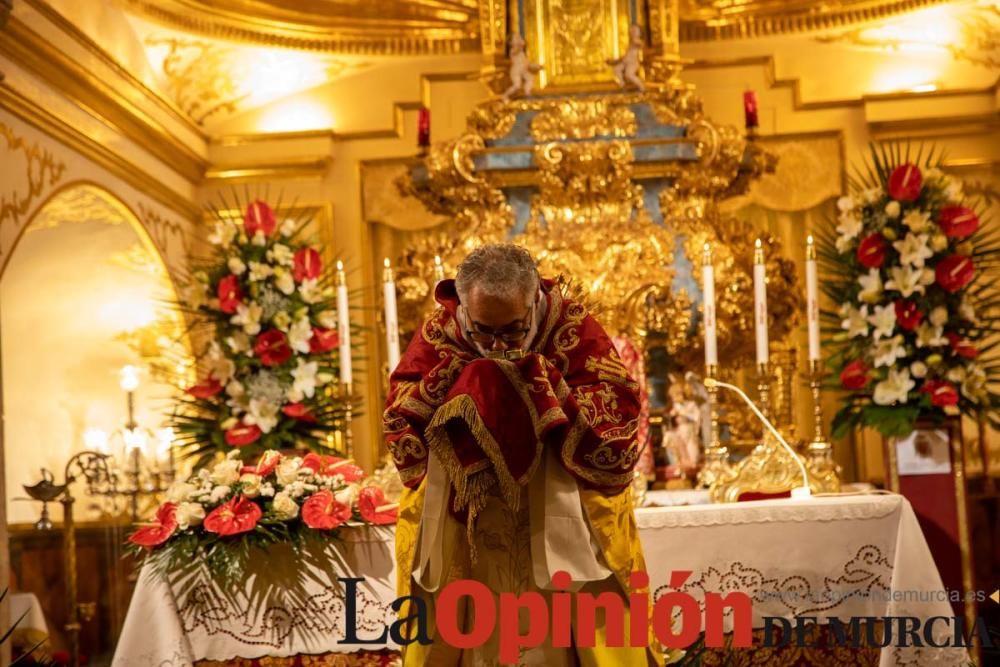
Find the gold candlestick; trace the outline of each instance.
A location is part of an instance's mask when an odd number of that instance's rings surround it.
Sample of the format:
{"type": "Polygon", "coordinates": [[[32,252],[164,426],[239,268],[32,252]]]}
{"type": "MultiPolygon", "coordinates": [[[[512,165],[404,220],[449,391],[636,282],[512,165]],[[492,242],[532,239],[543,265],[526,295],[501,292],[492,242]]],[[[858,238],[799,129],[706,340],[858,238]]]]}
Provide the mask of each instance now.
{"type": "MultiPolygon", "coordinates": [[[[718,387],[713,385],[705,387],[709,397],[710,418],[710,442],[705,452],[705,460],[698,474],[698,487],[709,488],[729,470],[728,457],[728,448],[720,441],[717,397],[718,387]]],[[[710,379],[716,379],[718,371],[717,365],[706,365],[706,377],[710,379]]]]}
{"type": "Polygon", "coordinates": [[[840,488],[839,468],[834,461],[832,455],[832,445],[823,433],[823,420],[821,400],[821,384],[823,376],[823,367],[820,359],[809,360],[809,381],[813,405],[814,427],[814,435],[812,441],[806,446],[806,466],[818,492],[839,492],[840,488]]]}

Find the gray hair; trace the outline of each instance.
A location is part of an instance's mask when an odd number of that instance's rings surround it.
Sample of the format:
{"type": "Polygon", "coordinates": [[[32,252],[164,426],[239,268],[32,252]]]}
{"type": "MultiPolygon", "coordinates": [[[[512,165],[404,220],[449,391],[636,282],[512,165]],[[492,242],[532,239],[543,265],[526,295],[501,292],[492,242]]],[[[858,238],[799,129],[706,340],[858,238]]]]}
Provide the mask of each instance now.
{"type": "Polygon", "coordinates": [[[535,261],[525,249],[517,245],[505,243],[483,245],[471,252],[458,267],[455,284],[461,302],[467,303],[470,290],[474,285],[491,297],[508,299],[522,296],[527,300],[532,299],[539,286],[539,277],[535,261]]]}

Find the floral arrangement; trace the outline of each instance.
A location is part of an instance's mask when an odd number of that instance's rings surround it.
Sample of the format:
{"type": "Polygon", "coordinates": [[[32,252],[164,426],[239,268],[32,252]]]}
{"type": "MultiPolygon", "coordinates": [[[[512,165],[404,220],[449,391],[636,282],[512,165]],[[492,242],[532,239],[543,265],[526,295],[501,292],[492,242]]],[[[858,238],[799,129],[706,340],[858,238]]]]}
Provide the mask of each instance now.
{"type": "Polygon", "coordinates": [[[339,344],[332,272],[326,271],[319,251],[299,238],[309,220],[278,223],[273,209],[258,199],[247,205],[241,221],[216,210],[215,230],[208,238],[214,252],[197,267],[186,287],[182,307],[196,326],[207,326],[209,342],[198,363],[199,380],[187,389],[171,423],[182,451],[196,458],[195,467],[206,465],[218,453],[240,448],[245,459],[253,459],[268,450],[297,448],[329,453],[328,438],[347,406],[332,390],[338,371],[333,352],[339,344]]]}
{"type": "Polygon", "coordinates": [[[349,522],[360,522],[377,525],[395,523],[398,506],[387,501],[382,488],[364,480],[364,472],[350,461],[339,457],[310,453],[303,457],[290,457],[273,450],[263,453],[255,465],[245,465],[239,459],[239,450],[233,450],[227,457],[210,468],[202,468],[190,480],[174,483],[167,493],[167,501],[159,507],[154,521],[139,528],[127,538],[135,552],[152,560],[169,572],[177,572],[194,563],[205,563],[214,579],[224,585],[241,580],[250,556],[250,547],[266,547],[271,544],[287,543],[298,549],[311,537],[329,537],[339,527],[349,522]]]}
{"type": "Polygon", "coordinates": [[[986,314],[1000,303],[997,288],[983,277],[1000,259],[1000,237],[995,230],[985,231],[982,208],[963,195],[963,183],[941,172],[932,156],[910,158],[910,148],[872,149],[872,163],[865,176],[852,181],[852,192],[838,201],[839,216],[835,234],[829,231],[822,239],[820,258],[827,276],[823,288],[840,310],[823,316],[833,333],[835,353],[828,359],[851,398],[834,418],[834,434],[840,437],[856,426],[872,426],[889,437],[911,433],[918,418],[941,419],[952,414],[985,414],[995,424],[1000,397],[990,389],[998,368],[997,343],[987,341],[996,331],[986,314]]]}

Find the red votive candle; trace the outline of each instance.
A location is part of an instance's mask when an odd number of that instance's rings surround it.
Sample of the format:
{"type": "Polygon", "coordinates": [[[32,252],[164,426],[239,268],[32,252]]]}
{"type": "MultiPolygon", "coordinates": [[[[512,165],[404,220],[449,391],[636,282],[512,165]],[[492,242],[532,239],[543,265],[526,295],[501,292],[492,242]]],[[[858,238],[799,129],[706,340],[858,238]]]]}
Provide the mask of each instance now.
{"type": "Polygon", "coordinates": [[[430,147],[430,110],[422,106],[418,112],[417,135],[417,143],[419,148],[424,149],[430,147]]]}
{"type": "Polygon", "coordinates": [[[748,90],[743,93],[743,101],[745,117],[745,126],[748,131],[759,127],[758,112],[758,105],[756,93],[752,90],[748,90]]]}

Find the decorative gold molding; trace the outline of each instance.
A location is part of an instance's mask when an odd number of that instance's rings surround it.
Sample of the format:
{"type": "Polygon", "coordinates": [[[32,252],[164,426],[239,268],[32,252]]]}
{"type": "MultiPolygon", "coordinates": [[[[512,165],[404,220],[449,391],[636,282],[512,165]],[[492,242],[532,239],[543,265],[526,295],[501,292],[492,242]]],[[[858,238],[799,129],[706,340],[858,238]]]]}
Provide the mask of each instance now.
{"type": "Polygon", "coordinates": [[[55,186],[62,177],[66,167],[65,163],[56,159],[52,153],[37,143],[28,143],[14,133],[13,129],[0,121],[0,137],[5,138],[7,151],[14,153],[22,153],[26,161],[25,169],[28,191],[20,196],[16,191],[12,191],[9,196],[6,192],[0,193],[0,225],[10,218],[16,226],[21,224],[21,217],[28,213],[34,200],[41,195],[47,183],[49,187],[55,186]]]}
{"type": "Polygon", "coordinates": [[[158,249],[164,265],[176,284],[181,274],[180,269],[172,265],[168,260],[169,238],[178,236],[183,252],[183,257],[188,259],[191,255],[191,237],[185,233],[183,223],[168,219],[153,209],[140,202],[137,207],[139,212],[138,218],[145,229],[153,243],[158,249]]]}
{"type": "Polygon", "coordinates": [[[227,147],[272,142],[328,139],[333,140],[336,136],[333,130],[326,129],[314,130],[245,134],[222,135],[210,137],[210,145],[227,147]]]}
{"type": "Polygon", "coordinates": [[[757,66],[764,68],[766,82],[770,89],[788,89],[792,92],[793,111],[813,111],[862,106],[866,103],[975,95],[995,95],[1000,93],[1000,76],[993,84],[979,88],[960,88],[929,91],[904,91],[888,93],[866,94],[859,97],[806,102],[801,97],[801,79],[781,79],[776,77],[776,66],[774,57],[770,55],[725,59],[708,59],[696,60],[685,68],[686,70],[717,69],[757,66]]]}
{"type": "Polygon", "coordinates": [[[951,0],[842,0],[820,4],[803,0],[784,1],[762,0],[739,3],[719,3],[702,0],[688,0],[683,3],[681,14],[680,40],[690,42],[755,38],[836,28],[858,22],[879,20],[895,15],[948,2],[951,0]],[[734,12],[732,4],[741,4],[734,12]]]}
{"type": "Polygon", "coordinates": [[[104,49],[46,2],[42,0],[20,0],[31,7],[62,32],[100,61],[102,65],[115,73],[124,84],[167,114],[186,129],[203,141],[208,141],[204,131],[199,127],[168,98],[148,86],[115,60],[104,49]]]}
{"type": "Polygon", "coordinates": [[[12,17],[5,29],[5,39],[0,40],[0,53],[22,66],[74,101],[86,107],[106,120],[157,159],[192,183],[200,182],[208,165],[207,161],[98,75],[82,66],[26,25],[16,17],[12,17]]]}
{"type": "Polygon", "coordinates": [[[210,184],[217,184],[221,182],[232,183],[239,183],[270,179],[321,179],[326,176],[332,160],[328,157],[314,159],[310,158],[298,160],[290,160],[278,163],[238,166],[240,167],[212,167],[206,174],[206,182],[210,184]]]}
{"type": "Polygon", "coordinates": [[[48,110],[25,98],[7,84],[0,82],[0,107],[76,152],[130,185],[160,202],[191,221],[199,217],[201,209],[101,143],[90,138],[73,125],[55,116],[48,110]]]}
{"type": "Polygon", "coordinates": [[[479,49],[475,4],[435,0],[360,0],[332,3],[317,3],[306,0],[287,0],[281,3],[264,3],[247,0],[230,0],[224,3],[207,0],[124,0],[127,7],[145,17],[180,30],[227,40],[275,47],[348,54],[383,55],[415,55],[475,52],[479,49]]]}

